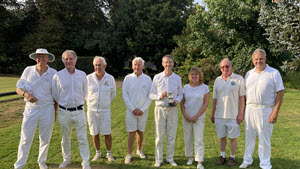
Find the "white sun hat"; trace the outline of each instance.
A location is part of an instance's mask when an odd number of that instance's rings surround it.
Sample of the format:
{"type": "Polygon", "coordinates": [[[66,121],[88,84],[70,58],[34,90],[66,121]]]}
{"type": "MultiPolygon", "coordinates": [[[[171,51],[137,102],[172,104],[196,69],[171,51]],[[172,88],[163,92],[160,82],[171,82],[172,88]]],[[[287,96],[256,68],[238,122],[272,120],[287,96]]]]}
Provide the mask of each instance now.
{"type": "Polygon", "coordinates": [[[40,48],[38,49],[37,49],[35,53],[30,54],[29,57],[34,60],[36,59],[36,55],[39,54],[43,54],[48,56],[49,58],[49,62],[53,62],[55,60],[55,56],[47,51],[46,49],[40,48]]]}

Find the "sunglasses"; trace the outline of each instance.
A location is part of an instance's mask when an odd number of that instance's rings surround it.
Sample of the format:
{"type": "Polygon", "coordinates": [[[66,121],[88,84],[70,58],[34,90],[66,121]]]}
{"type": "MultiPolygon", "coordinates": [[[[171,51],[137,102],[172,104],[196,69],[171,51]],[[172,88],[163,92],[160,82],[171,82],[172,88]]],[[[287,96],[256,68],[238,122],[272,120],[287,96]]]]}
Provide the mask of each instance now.
{"type": "Polygon", "coordinates": [[[231,65],[226,65],[219,68],[223,69],[226,68],[228,69],[230,66],[231,65]]]}

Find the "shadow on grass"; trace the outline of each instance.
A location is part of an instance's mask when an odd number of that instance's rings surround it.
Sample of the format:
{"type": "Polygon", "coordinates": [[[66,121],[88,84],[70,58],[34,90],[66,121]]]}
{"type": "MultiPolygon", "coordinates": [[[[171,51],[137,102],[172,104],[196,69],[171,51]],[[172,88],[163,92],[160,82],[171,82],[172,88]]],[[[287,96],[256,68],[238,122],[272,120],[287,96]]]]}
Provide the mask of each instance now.
{"type": "MultiPolygon", "coordinates": [[[[131,164],[128,165],[124,164],[123,159],[118,158],[116,161],[112,162],[108,162],[103,158],[96,162],[91,162],[90,165],[92,169],[136,169],[140,168],[145,169],[155,168],[154,165],[154,160],[146,159],[147,160],[142,160],[137,157],[133,157],[132,160],[131,164]],[[143,164],[136,164],[138,163],[142,162],[141,163],[143,164]]],[[[300,164],[300,160],[291,160],[279,158],[273,158],[271,159],[272,167],[274,169],[294,169],[299,168],[300,164]]],[[[194,162],[193,165],[189,166],[186,165],[187,159],[187,157],[182,157],[176,156],[174,161],[178,164],[177,168],[172,166],[164,160],[161,167],[159,168],[175,168],[179,169],[184,168],[196,168],[198,162],[194,162]]],[[[205,158],[203,164],[203,166],[207,169],[228,169],[227,165],[219,166],[215,164],[217,160],[218,157],[214,158],[205,158]]],[[[72,162],[71,164],[67,166],[67,168],[72,169],[80,169],[81,167],[81,163],[79,162],[72,162]]],[[[248,168],[250,169],[260,169],[259,164],[259,158],[254,158],[253,164],[248,168]]],[[[239,168],[239,165],[242,163],[243,159],[241,158],[237,158],[237,165],[233,167],[229,167],[232,168],[239,168]]],[[[48,163],[49,168],[54,168],[54,169],[58,168],[59,164],[48,163]]],[[[32,165],[33,168],[37,166],[33,166],[32,165]]],[[[27,166],[30,168],[31,166],[27,166]]]]}

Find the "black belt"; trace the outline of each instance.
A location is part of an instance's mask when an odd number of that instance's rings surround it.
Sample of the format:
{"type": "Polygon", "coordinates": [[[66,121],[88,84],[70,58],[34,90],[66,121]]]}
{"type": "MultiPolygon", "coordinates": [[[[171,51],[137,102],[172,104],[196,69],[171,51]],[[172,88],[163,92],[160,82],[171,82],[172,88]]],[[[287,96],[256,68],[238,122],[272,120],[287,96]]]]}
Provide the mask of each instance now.
{"type": "Polygon", "coordinates": [[[83,110],[83,105],[81,105],[77,107],[70,108],[66,108],[60,105],[59,104],[59,108],[70,111],[83,110]]]}

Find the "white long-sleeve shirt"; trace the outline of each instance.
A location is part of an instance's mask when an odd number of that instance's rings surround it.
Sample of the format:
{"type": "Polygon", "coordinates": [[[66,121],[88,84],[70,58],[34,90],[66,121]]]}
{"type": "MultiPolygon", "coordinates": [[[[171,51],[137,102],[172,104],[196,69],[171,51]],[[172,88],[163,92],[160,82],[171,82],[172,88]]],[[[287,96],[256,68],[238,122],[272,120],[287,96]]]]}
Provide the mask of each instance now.
{"type": "Polygon", "coordinates": [[[139,76],[137,76],[133,73],[126,76],[123,82],[122,88],[123,98],[125,104],[128,110],[131,112],[135,109],[139,109],[144,112],[148,109],[152,101],[149,97],[149,95],[151,88],[152,82],[151,78],[143,73],[139,76]]]}
{"type": "Polygon", "coordinates": [[[173,93],[173,101],[176,100],[179,102],[177,103],[181,102],[182,98],[183,98],[182,91],[182,85],[180,76],[179,76],[172,72],[171,76],[168,77],[164,72],[162,72],[158,74],[154,76],[154,77],[151,90],[150,95],[149,95],[151,99],[156,101],[156,106],[159,106],[168,107],[169,103],[167,96],[162,99],[160,99],[160,97],[163,91],[165,91],[168,93],[173,93]]]}
{"type": "Polygon", "coordinates": [[[106,111],[110,110],[111,106],[111,102],[116,96],[116,87],[115,80],[113,76],[105,72],[105,73],[103,77],[100,82],[97,77],[95,72],[90,74],[87,77],[88,89],[88,93],[86,99],[89,112],[90,111],[106,111]]]}
{"type": "Polygon", "coordinates": [[[52,95],[58,104],[66,108],[70,108],[77,107],[84,104],[84,98],[86,97],[87,91],[87,83],[86,76],[85,72],[75,69],[74,73],[72,74],[69,73],[66,68],[58,72],[53,76],[52,87],[52,95]]]}
{"type": "Polygon", "coordinates": [[[252,104],[267,105],[271,106],[275,104],[276,94],[279,91],[284,90],[283,82],[280,74],[278,70],[271,67],[267,65],[267,66],[264,71],[258,74],[255,70],[255,68],[248,71],[245,77],[246,89],[246,96],[247,104],[252,104]]]}
{"type": "Polygon", "coordinates": [[[42,108],[48,105],[53,105],[54,101],[52,95],[52,91],[51,87],[52,79],[54,75],[57,71],[52,68],[48,67],[47,71],[42,74],[42,76],[41,77],[37,71],[36,72],[36,67],[35,65],[33,66],[29,66],[25,68],[20,79],[22,79],[26,80],[32,91],[32,95],[38,99],[39,100],[34,103],[30,103],[25,97],[24,100],[26,102],[26,106],[29,107],[33,108],[34,107],[38,108],[42,108]]]}

